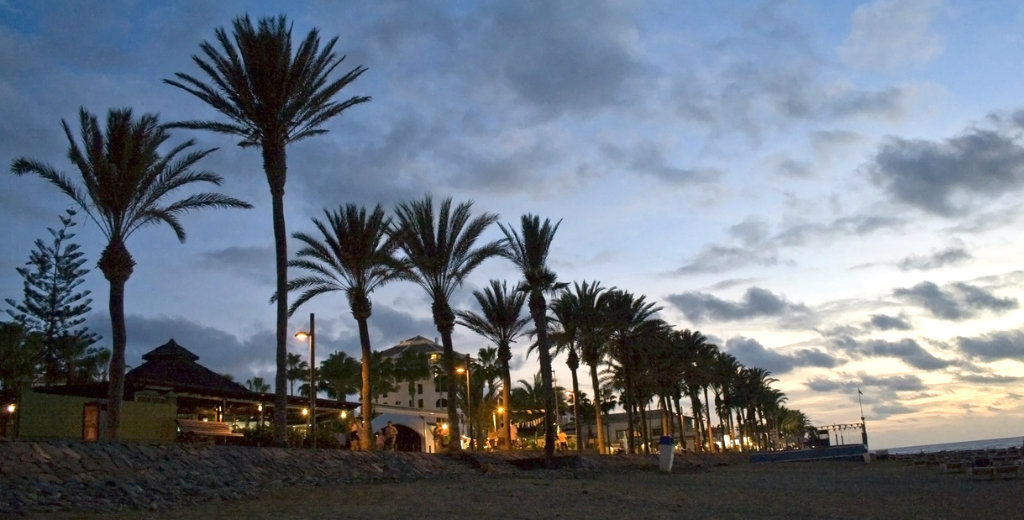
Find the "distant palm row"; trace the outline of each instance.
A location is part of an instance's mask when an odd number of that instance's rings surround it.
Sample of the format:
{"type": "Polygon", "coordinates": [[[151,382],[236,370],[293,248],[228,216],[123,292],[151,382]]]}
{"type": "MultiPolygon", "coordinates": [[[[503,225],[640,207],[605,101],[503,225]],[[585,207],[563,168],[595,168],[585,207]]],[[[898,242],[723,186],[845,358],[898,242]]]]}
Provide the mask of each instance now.
{"type": "MultiPolygon", "coordinates": [[[[472,215],[472,202],[455,204],[449,197],[436,204],[430,196],[397,205],[391,218],[379,205],[372,210],[350,204],[324,212],[324,220],[312,219],[319,235],[293,234],[304,245],[289,262],[284,211],[288,143],[326,132],[322,124],[351,107],[371,100],[363,95],[337,101],[337,94],[367,70],[359,65],[335,80],[330,77],[343,60],[333,53],[336,37],[321,47],[318,30],[311,30],[292,53],[291,28],[284,16],[260,19],[255,26],[246,15],[233,21],[231,37],[222,27],[215,31],[215,43],[203,42],[193,59],[207,81],[182,72],[164,82],[192,94],[227,118],[219,121],[184,121],[161,125],[151,113],[136,119],[130,109],[110,109],[104,127],[84,107],[79,114],[79,137],[62,121],[77,180],[42,162],[20,157],[10,167],[14,174],[35,173],[71,197],[100,228],[108,241],[97,264],[110,285],[109,304],[112,334],[108,427],[112,438],[119,439],[125,367],[124,289],[135,263],[125,243],[130,234],[147,224],[169,224],[181,242],[187,237],[178,217],[193,210],[211,208],[251,208],[249,203],[218,193],[198,193],[170,201],[175,191],[200,183],[222,184],[221,176],[198,168],[198,163],[216,149],[194,150],[194,139],[160,152],[173,128],[206,130],[240,136],[240,147],[259,147],[271,195],[276,261],[276,317],[275,440],[283,445],[286,437],[288,316],[311,298],[328,292],[343,291],[359,328],[362,356],[362,442],[370,443],[371,397],[369,319],[372,313],[371,292],[392,280],[409,280],[421,286],[431,297],[433,318],[442,340],[448,395],[456,395],[456,366],[451,336],[457,320],[496,343],[503,371],[504,402],[509,404],[509,347],[526,323],[519,315],[525,302],[533,323],[543,385],[546,455],[553,455],[555,394],[552,382],[552,348],[567,349],[573,376],[573,391],[579,395],[576,373],[580,360],[589,365],[593,386],[598,390],[597,369],[605,361],[613,368],[628,411],[659,396],[665,406],[678,408],[682,394],[688,396],[706,431],[710,431],[708,389],[714,391],[719,418],[736,409],[738,425],[777,424],[783,395],[771,389],[767,371],[741,368],[734,359],[705,343],[699,332],[676,332],[652,315],[659,309],[630,293],[583,282],[568,289],[546,263],[558,225],[534,215],[523,215],[519,228],[499,224],[505,239],[477,245],[483,231],[499,219],[493,214],[472,215]],[[513,261],[523,276],[512,290],[497,280],[477,296],[483,314],[457,313],[448,303],[453,293],[482,262],[498,255],[513,261]],[[305,274],[289,281],[288,266],[300,269],[305,274]],[[549,310],[557,326],[549,327],[549,310]],[[290,292],[299,296],[288,305],[290,292]],[[547,295],[555,298],[549,309],[547,295]]],[[[454,398],[447,401],[452,438],[460,438],[454,398]]],[[[594,407],[600,411],[600,392],[595,392],[594,407]]],[[[458,442],[448,444],[453,452],[462,448],[458,442]]]]}

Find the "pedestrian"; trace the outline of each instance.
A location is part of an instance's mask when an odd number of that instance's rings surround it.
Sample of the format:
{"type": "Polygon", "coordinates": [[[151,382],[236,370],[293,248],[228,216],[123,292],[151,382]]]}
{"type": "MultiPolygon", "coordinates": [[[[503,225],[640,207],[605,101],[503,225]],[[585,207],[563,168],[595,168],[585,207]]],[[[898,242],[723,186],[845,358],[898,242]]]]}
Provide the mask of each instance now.
{"type": "Polygon", "coordinates": [[[560,451],[565,452],[568,450],[568,440],[566,432],[560,430],[557,435],[558,441],[558,447],[560,451]]]}
{"type": "Polygon", "coordinates": [[[383,450],[385,441],[383,429],[380,431],[376,432],[376,446],[378,451],[383,450]]]}
{"type": "Polygon", "coordinates": [[[444,446],[443,440],[444,432],[441,424],[436,424],[432,431],[434,443],[434,453],[440,453],[444,446]]]}
{"type": "Polygon", "coordinates": [[[387,451],[395,452],[396,448],[398,432],[397,428],[393,425],[391,421],[387,421],[387,425],[384,429],[385,441],[385,447],[387,451]]]}
{"type": "Polygon", "coordinates": [[[353,451],[359,451],[360,449],[359,420],[354,420],[350,427],[349,439],[350,445],[350,449],[353,451]]]}

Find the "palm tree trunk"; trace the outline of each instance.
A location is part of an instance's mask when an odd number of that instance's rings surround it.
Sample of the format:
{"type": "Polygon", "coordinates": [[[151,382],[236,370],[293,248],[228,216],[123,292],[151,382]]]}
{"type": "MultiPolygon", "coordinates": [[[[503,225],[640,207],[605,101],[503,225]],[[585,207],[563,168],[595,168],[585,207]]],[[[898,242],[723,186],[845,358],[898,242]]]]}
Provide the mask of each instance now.
{"type": "Polygon", "coordinates": [[[510,346],[506,343],[500,346],[499,356],[502,369],[502,401],[505,412],[503,418],[504,422],[502,430],[502,435],[504,440],[503,447],[504,450],[511,450],[512,446],[511,431],[511,379],[509,362],[511,357],[510,346]]]}
{"type": "Polygon", "coordinates": [[[706,429],[707,434],[705,440],[709,452],[713,451],[713,436],[710,409],[710,403],[708,391],[708,385],[704,385],[704,398],[706,429]]]}
{"type": "Polygon", "coordinates": [[[583,429],[580,423],[579,400],[579,384],[577,371],[579,364],[579,360],[574,348],[570,347],[569,360],[569,365],[571,370],[571,374],[573,391],[573,410],[574,422],[576,430],[576,443],[577,445],[576,452],[582,454],[584,442],[582,434],[583,429]]]}
{"type": "Polygon", "coordinates": [[[288,314],[287,269],[287,235],[284,210],[284,189],[287,170],[284,144],[271,141],[262,142],[264,168],[271,191],[273,228],[275,248],[276,297],[276,360],[277,370],[275,380],[275,399],[274,416],[275,420],[274,441],[277,446],[285,446],[287,441],[287,330],[288,314]]]}
{"type": "Polygon", "coordinates": [[[684,448],[686,447],[685,438],[685,422],[681,404],[682,394],[678,394],[674,396],[675,414],[679,431],[679,439],[684,448]]]}
{"type": "Polygon", "coordinates": [[[596,365],[590,365],[590,371],[592,387],[594,394],[593,402],[595,414],[597,433],[597,450],[598,454],[605,454],[607,441],[604,429],[604,422],[602,408],[601,394],[596,365]]]}
{"type": "Polygon", "coordinates": [[[360,432],[361,450],[370,452],[374,446],[372,439],[372,421],[373,413],[372,409],[371,366],[371,346],[368,328],[367,318],[359,316],[357,320],[360,339],[362,364],[361,369],[361,404],[362,418],[360,432]]]}
{"type": "Polygon", "coordinates": [[[640,413],[639,417],[641,425],[641,431],[642,433],[641,438],[644,443],[644,453],[649,455],[651,453],[650,449],[651,441],[651,432],[647,417],[649,400],[645,399],[642,399],[639,404],[638,408],[640,413]]]}
{"type": "Polygon", "coordinates": [[[699,398],[699,390],[693,387],[692,391],[687,390],[691,401],[691,408],[694,414],[694,447],[695,451],[705,451],[704,446],[704,430],[703,407],[699,398]]]}
{"type": "Polygon", "coordinates": [[[125,281],[110,281],[109,309],[111,318],[112,334],[112,349],[109,372],[110,376],[108,395],[108,432],[110,440],[120,440],[121,415],[125,384],[125,374],[126,328],[124,310],[124,301],[125,281]]]}
{"type": "Polygon", "coordinates": [[[447,450],[449,454],[456,454],[462,452],[461,441],[461,433],[459,425],[456,398],[458,390],[458,380],[456,376],[455,358],[451,334],[455,324],[455,316],[447,302],[436,297],[431,307],[435,323],[442,340],[444,369],[447,376],[447,412],[449,423],[449,434],[450,440],[447,450]]]}
{"type": "Polygon", "coordinates": [[[538,290],[533,290],[530,295],[529,302],[530,312],[535,324],[537,332],[537,341],[543,389],[545,424],[545,458],[549,460],[554,457],[555,441],[555,402],[553,388],[552,361],[547,331],[546,301],[542,293],[538,290]]]}
{"type": "Polygon", "coordinates": [[[132,274],[135,263],[124,244],[122,237],[114,236],[102,253],[98,265],[111,286],[108,303],[108,310],[111,318],[112,348],[109,370],[108,405],[108,435],[111,440],[120,440],[121,415],[125,383],[125,355],[127,338],[124,310],[125,284],[132,274]]]}
{"type": "Polygon", "coordinates": [[[627,454],[636,454],[635,443],[635,422],[634,418],[635,404],[632,388],[632,378],[630,368],[628,366],[624,367],[625,383],[625,404],[624,408],[627,412],[627,454]]]}

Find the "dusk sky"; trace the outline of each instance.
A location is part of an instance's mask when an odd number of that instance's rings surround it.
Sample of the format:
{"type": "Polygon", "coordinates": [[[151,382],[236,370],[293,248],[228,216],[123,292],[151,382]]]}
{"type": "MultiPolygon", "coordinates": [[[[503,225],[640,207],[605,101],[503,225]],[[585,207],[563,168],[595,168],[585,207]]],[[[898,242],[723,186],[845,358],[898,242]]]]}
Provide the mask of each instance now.
{"type": "MultiPolygon", "coordinates": [[[[428,194],[474,202],[475,212],[493,212],[515,227],[525,212],[561,222],[549,259],[561,281],[596,281],[648,297],[674,327],[699,330],[745,365],[768,368],[793,407],[819,425],[859,422],[858,387],[873,449],[1024,435],[1024,269],[1024,211],[1024,7],[1018,2],[929,0],[728,2],[664,1],[180,2],[0,0],[0,160],[7,168],[17,156],[42,160],[72,175],[61,118],[76,129],[79,106],[104,118],[109,108],[132,107],[137,114],[158,113],[163,122],[221,117],[188,94],[161,81],[177,72],[200,75],[190,56],[237,16],[289,16],[296,41],[315,26],[346,58],[339,70],[365,65],[369,70],[341,94],[373,96],[325,125],[329,132],[289,147],[286,204],[288,233],[315,231],[310,220],[347,203],[386,207],[428,194]]],[[[254,209],[195,212],[182,219],[189,238],[181,245],[167,226],[143,228],[126,242],[138,265],[127,285],[128,366],[171,338],[200,356],[200,363],[243,381],[257,375],[274,382],[273,250],[270,197],[258,149],[241,149],[235,137],[176,129],[170,143],[195,139],[199,148],[220,147],[201,166],[226,178],[218,191],[253,203],[254,209]]],[[[15,271],[72,202],[43,179],[0,174],[0,297],[22,300],[22,279],[15,271]]],[[[417,335],[437,337],[424,291],[404,281],[374,293],[370,326],[375,350],[417,335]]],[[[342,294],[317,297],[299,310],[290,322],[296,331],[316,312],[318,359],[340,349],[358,357],[357,330],[342,294]]],[[[94,223],[79,218],[77,241],[89,257],[87,281],[94,302],[88,325],[109,345],[108,284],[94,264],[105,242],[94,223]]],[[[453,298],[453,308],[476,310],[471,294],[493,278],[515,282],[519,275],[506,259],[486,262],[453,298]]],[[[513,380],[531,379],[539,365],[524,339],[514,346],[513,380]]],[[[459,326],[455,350],[474,353],[487,342],[459,326]]],[[[556,383],[568,386],[571,380],[560,356],[556,383]]],[[[307,346],[295,340],[290,350],[305,355],[307,346]]]]}

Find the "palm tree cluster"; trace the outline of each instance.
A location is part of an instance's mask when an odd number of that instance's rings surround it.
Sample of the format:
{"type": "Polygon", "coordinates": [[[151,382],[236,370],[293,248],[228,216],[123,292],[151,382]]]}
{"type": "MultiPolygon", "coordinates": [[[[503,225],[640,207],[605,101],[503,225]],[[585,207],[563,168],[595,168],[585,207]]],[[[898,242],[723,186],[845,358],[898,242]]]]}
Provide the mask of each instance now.
{"type": "MultiPolygon", "coordinates": [[[[540,364],[538,405],[545,415],[545,454],[553,456],[557,397],[553,379],[553,357],[565,351],[572,374],[572,393],[583,403],[576,372],[581,363],[589,367],[600,450],[606,449],[602,423],[610,388],[622,391],[621,402],[629,413],[629,451],[634,451],[635,420],[646,421],[642,410],[655,400],[675,417],[681,417],[680,399],[688,396],[700,429],[700,446],[713,446],[709,392],[714,394],[720,437],[728,431],[759,440],[802,421],[780,405],[786,398],[769,386],[774,380],[766,370],[747,369],[706,341],[699,332],[676,331],[654,316],[660,308],[643,297],[585,282],[567,286],[548,265],[548,255],[559,224],[527,213],[518,227],[499,224],[504,238],[479,244],[486,229],[499,220],[497,214],[472,212],[472,202],[454,203],[450,197],[435,205],[431,196],[398,204],[390,217],[380,205],[371,210],[351,204],[324,210],[324,219],[312,219],[317,232],[292,234],[302,245],[292,260],[288,257],[284,202],[288,144],[326,132],[322,125],[348,108],[371,100],[368,96],[336,97],[367,70],[359,65],[334,78],[344,58],[334,55],[335,37],[322,46],[317,29],[312,29],[293,51],[291,28],[283,15],[252,22],[247,15],[233,21],[231,35],[223,28],[215,30],[215,42],[203,42],[192,60],[202,73],[201,77],[179,72],[165,82],[199,99],[226,119],[181,121],[161,126],[153,114],[136,119],[130,109],[110,110],[104,129],[84,107],[80,113],[80,142],[64,121],[70,160],[79,173],[80,183],[49,165],[26,158],[15,159],[10,169],[16,174],[34,173],[60,188],[99,226],[108,241],[97,265],[110,284],[109,309],[112,325],[109,424],[111,438],[118,439],[124,385],[126,332],[124,309],[125,286],[136,264],[125,243],[134,231],[150,224],[167,224],[181,241],[186,235],[178,217],[195,209],[252,207],[246,202],[217,193],[197,193],[175,201],[166,201],[174,191],[199,183],[221,184],[221,176],[195,168],[213,149],[194,151],[190,140],[161,153],[171,128],[207,130],[239,137],[239,146],[260,148],[271,197],[277,286],[270,300],[276,304],[275,442],[285,444],[288,389],[306,375],[300,361],[287,355],[288,317],[312,298],[332,292],[342,292],[360,333],[361,361],[332,356],[322,363],[319,389],[339,398],[352,392],[357,367],[362,407],[361,438],[369,450],[373,395],[393,384],[415,380],[417,360],[395,364],[393,378],[376,377],[369,333],[373,291],[394,280],[412,281],[426,292],[443,348],[443,371],[452,439],[460,439],[456,400],[460,388],[451,336],[457,322],[495,343],[480,371],[492,400],[500,378],[501,402],[511,406],[510,349],[531,320],[540,364]],[[474,294],[482,313],[453,310],[450,299],[482,261],[502,256],[514,264],[522,276],[511,289],[501,280],[474,294]],[[289,281],[288,267],[304,274],[289,281]],[[299,294],[289,306],[288,295],[299,294]],[[529,318],[520,317],[525,305],[529,318]]],[[[509,446],[509,421],[504,421],[503,446],[509,446]]],[[[459,451],[462,444],[453,441],[448,450],[459,451]]]]}
{"type": "MultiPolygon", "coordinates": [[[[597,445],[602,452],[608,448],[610,442],[604,438],[603,398],[609,389],[621,393],[620,403],[627,413],[626,451],[634,454],[641,446],[647,451],[653,440],[643,437],[649,430],[646,411],[654,402],[663,413],[663,431],[670,435],[684,432],[682,400],[687,397],[694,417],[695,447],[703,451],[730,446],[725,437],[744,440],[744,449],[756,448],[763,449],[779,446],[781,439],[801,436],[808,425],[806,415],[783,407],[786,395],[770,386],[776,381],[766,369],[743,366],[731,355],[722,351],[698,331],[678,330],[655,316],[661,308],[625,290],[603,288],[600,283],[583,281],[562,292],[550,306],[554,322],[552,335],[556,340],[558,351],[567,351],[567,364],[572,374],[573,395],[579,396],[577,372],[581,361],[588,366],[594,395],[592,406],[597,428],[597,445]],[[713,394],[718,427],[713,426],[709,396],[713,394]]],[[[576,416],[573,423],[581,425],[580,418],[576,416]]]]}

